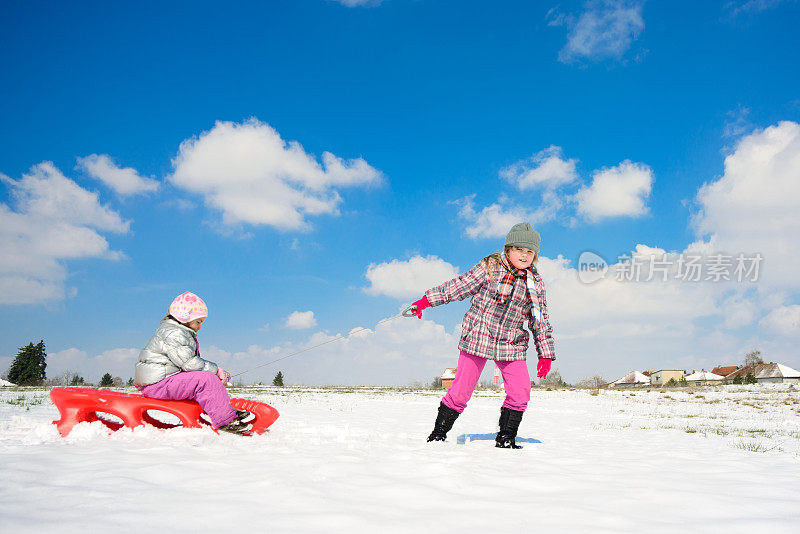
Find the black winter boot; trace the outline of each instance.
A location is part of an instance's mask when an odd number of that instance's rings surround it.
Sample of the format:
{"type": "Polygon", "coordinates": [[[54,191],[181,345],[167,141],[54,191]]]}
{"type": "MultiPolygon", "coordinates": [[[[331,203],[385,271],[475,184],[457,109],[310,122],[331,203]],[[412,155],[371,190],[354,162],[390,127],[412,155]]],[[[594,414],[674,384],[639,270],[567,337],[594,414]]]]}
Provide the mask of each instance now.
{"type": "Polygon", "coordinates": [[[427,439],[428,442],[435,441],[445,441],[446,434],[452,427],[455,421],[460,414],[459,412],[441,403],[440,403],[434,429],[427,439]]]}
{"type": "Polygon", "coordinates": [[[254,416],[249,411],[241,410],[236,410],[236,415],[232,421],[226,425],[220,427],[216,430],[236,434],[244,434],[250,431],[253,428],[251,423],[254,419],[254,416]]]}
{"type": "Polygon", "coordinates": [[[515,441],[520,423],[524,412],[520,411],[512,410],[506,407],[501,407],[501,413],[499,423],[500,428],[496,438],[496,447],[518,449],[523,447],[516,444],[515,441]]]}

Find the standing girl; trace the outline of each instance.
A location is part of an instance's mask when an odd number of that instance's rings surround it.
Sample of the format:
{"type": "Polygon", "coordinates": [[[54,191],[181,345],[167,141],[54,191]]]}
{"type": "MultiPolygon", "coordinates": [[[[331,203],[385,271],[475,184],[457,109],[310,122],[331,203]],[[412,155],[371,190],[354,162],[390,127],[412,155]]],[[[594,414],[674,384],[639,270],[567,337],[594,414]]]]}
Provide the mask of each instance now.
{"type": "Polygon", "coordinates": [[[519,426],[530,397],[531,383],[526,360],[529,336],[523,327],[526,320],[533,335],[538,355],[537,377],[545,378],[555,357],[554,343],[546,304],[544,283],[536,268],[541,237],[528,223],[521,223],[512,227],[506,237],[503,254],[491,254],[466,273],[426,291],[424,296],[412,305],[413,312],[421,319],[423,309],[471,297],[471,306],[464,317],[459,345],[460,352],[455,379],[440,404],[434,428],[427,441],[443,441],[457,418],[467,405],[487,360],[493,360],[502,373],[506,394],[501,410],[496,447],[521,449],[515,442],[519,426]]]}
{"type": "Polygon", "coordinates": [[[209,417],[214,429],[239,434],[249,431],[252,425],[247,422],[252,414],[243,410],[237,410],[230,405],[230,399],[224,384],[230,381],[230,375],[214,363],[201,358],[196,336],[208,314],[207,306],[201,298],[190,292],[185,292],[174,299],[167,314],[161,321],[154,335],[140,353],[135,369],[134,383],[144,397],[166,400],[195,400],[209,417]]]}

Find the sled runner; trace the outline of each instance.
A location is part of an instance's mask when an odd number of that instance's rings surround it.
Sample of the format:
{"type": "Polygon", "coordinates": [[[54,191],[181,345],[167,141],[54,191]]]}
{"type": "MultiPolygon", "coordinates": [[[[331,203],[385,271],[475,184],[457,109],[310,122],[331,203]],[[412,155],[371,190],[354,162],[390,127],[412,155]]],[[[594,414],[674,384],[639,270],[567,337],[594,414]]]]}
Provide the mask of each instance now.
{"type": "MultiPolygon", "coordinates": [[[[132,428],[146,423],[162,429],[168,429],[177,427],[192,428],[201,428],[203,424],[210,425],[205,419],[201,418],[202,410],[196,402],[191,400],[169,401],[146,398],[140,395],[86,388],[56,387],[49,392],[51,399],[58,409],[61,416],[61,420],[53,421],[62,437],[67,436],[75,425],[82,422],[99,421],[115,432],[123,426],[132,428]],[[157,410],[172,414],[180,420],[182,424],[171,424],[160,421],[150,415],[148,410],[157,410]],[[122,423],[105,419],[97,413],[109,414],[122,419],[122,423]]],[[[234,408],[251,412],[255,417],[252,429],[247,435],[261,434],[278,419],[279,415],[277,410],[265,403],[245,399],[231,398],[230,402],[234,408]]]]}

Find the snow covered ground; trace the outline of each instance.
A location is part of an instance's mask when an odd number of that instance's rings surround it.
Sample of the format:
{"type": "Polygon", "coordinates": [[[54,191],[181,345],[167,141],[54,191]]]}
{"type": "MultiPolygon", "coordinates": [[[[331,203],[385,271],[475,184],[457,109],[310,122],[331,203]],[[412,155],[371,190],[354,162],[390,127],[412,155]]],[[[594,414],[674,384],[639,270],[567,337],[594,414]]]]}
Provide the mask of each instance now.
{"type": "Polygon", "coordinates": [[[155,529],[177,532],[204,532],[255,529],[273,532],[358,532],[376,529],[382,532],[800,532],[800,391],[780,384],[681,391],[537,391],[521,426],[522,451],[495,449],[490,435],[495,431],[502,393],[478,392],[444,443],[426,444],[441,393],[426,390],[261,388],[232,393],[272,403],[282,414],[268,434],[252,438],[213,434],[209,429],[163,431],[145,427],[109,434],[100,423],[81,424],[66,438],[60,438],[51,422],[58,417],[45,389],[0,389],[0,532],[142,532],[155,529]]]}

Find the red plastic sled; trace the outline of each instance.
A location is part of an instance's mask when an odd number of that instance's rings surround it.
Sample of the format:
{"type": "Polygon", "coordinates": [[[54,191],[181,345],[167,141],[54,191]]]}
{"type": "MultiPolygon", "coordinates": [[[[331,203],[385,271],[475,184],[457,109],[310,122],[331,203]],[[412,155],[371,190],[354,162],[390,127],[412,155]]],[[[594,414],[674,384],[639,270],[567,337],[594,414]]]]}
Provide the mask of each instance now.
{"type": "MultiPolygon", "coordinates": [[[[199,428],[210,423],[200,417],[203,412],[199,404],[191,400],[170,401],[146,398],[140,395],[86,388],[54,387],[49,394],[60,413],[61,419],[53,422],[57,427],[61,436],[67,436],[75,425],[82,422],[99,421],[109,428],[115,431],[124,426],[132,428],[147,423],[161,429],[167,429],[181,426],[185,428],[199,428]],[[167,412],[179,418],[182,424],[171,424],[160,421],[149,415],[148,410],[157,410],[167,412]],[[120,423],[101,418],[97,413],[107,413],[120,418],[124,422],[120,423]]],[[[279,412],[268,404],[245,399],[231,398],[231,405],[238,409],[250,411],[255,417],[252,430],[249,434],[261,434],[279,418],[279,412]]]]}

